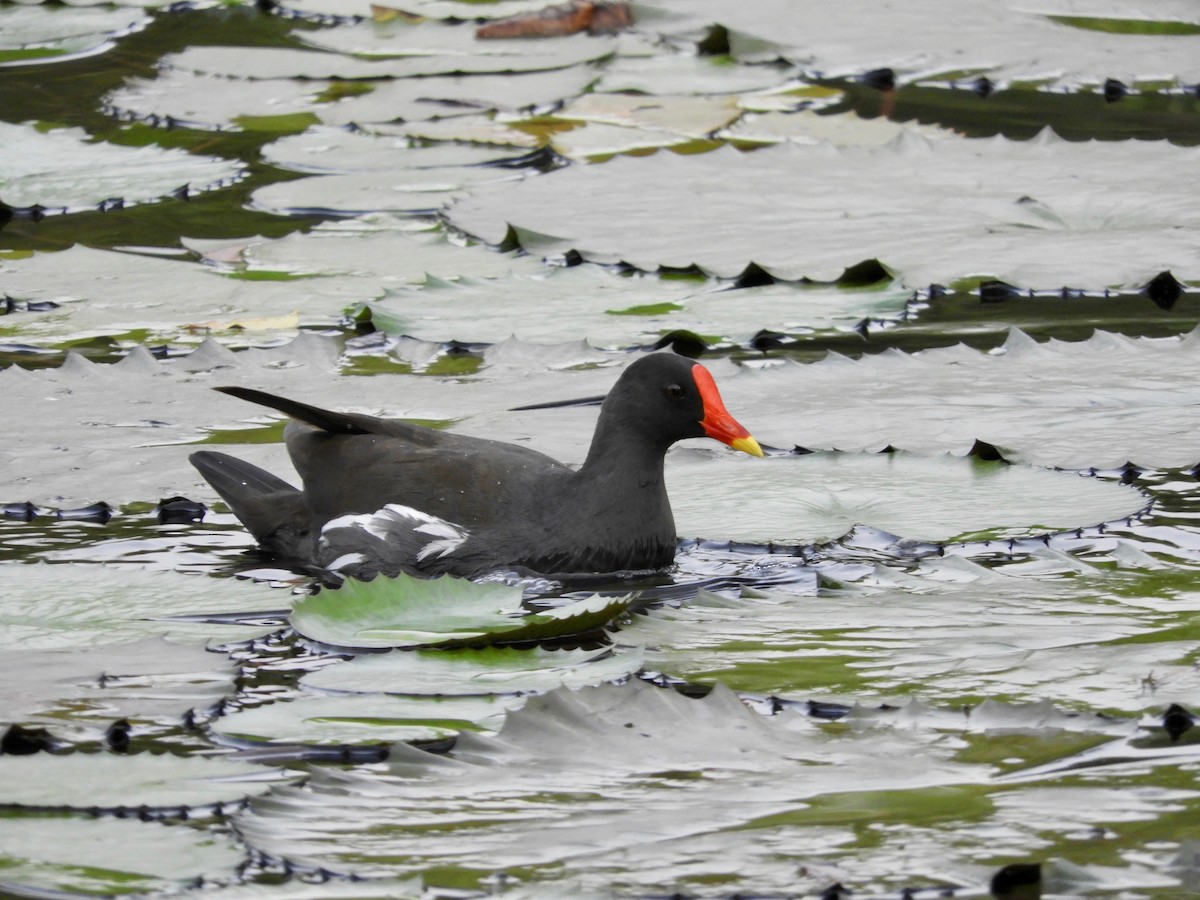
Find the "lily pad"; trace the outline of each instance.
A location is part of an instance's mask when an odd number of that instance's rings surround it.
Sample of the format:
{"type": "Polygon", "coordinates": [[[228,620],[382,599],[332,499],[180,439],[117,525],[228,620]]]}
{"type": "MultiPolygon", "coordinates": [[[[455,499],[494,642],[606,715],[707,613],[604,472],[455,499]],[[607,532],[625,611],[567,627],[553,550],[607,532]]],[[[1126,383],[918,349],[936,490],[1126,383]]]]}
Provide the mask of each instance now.
{"type": "Polygon", "coordinates": [[[430,579],[401,575],[395,577],[379,576],[370,582],[347,580],[343,587],[302,598],[295,604],[290,619],[293,628],[310,639],[335,646],[365,648],[420,647],[447,647],[546,640],[589,632],[602,626],[626,610],[632,598],[607,598],[598,596],[530,615],[521,608],[522,591],[497,582],[479,583],[447,576],[430,579]]]}
{"type": "Polygon", "coordinates": [[[814,364],[745,368],[734,377],[716,375],[727,404],[761,441],[777,446],[851,450],[893,447],[922,454],[951,453],[964,456],[978,439],[998,447],[1007,459],[1046,467],[1116,469],[1130,462],[1143,466],[1188,467],[1200,458],[1190,411],[1196,408],[1194,370],[1200,355],[1200,333],[1165,339],[1130,339],[1102,331],[1086,341],[1038,343],[1014,330],[1002,348],[989,354],[960,345],[913,354],[893,352],[852,360],[833,354],[814,364]],[[770,398],[771,414],[760,421],[754,413],[755,398],[770,398]],[[846,391],[846,379],[871,390],[846,391]]]}
{"type": "Polygon", "coordinates": [[[115,111],[145,119],[152,117],[171,120],[193,128],[232,129],[240,126],[249,130],[254,121],[281,115],[313,114],[323,119],[326,108],[337,108],[338,100],[324,101],[322,92],[328,89],[329,81],[295,81],[282,79],[240,82],[236,90],[230,90],[228,81],[217,76],[170,68],[152,79],[132,78],[105,97],[105,104],[115,111]]]}
{"type": "Polygon", "coordinates": [[[299,776],[260,766],[221,758],[144,753],[132,755],[75,753],[60,755],[41,753],[28,756],[7,756],[0,770],[0,804],[10,807],[100,809],[133,808],[166,808],[234,802],[266,791],[273,785],[299,776]]]}
{"type": "MultiPolygon", "coordinates": [[[[563,98],[582,94],[595,79],[595,71],[584,63],[567,68],[519,73],[429,76],[415,79],[405,78],[373,83],[371,93],[347,99],[319,111],[322,121],[331,125],[381,126],[394,122],[418,122],[459,117],[466,112],[497,112],[509,116],[557,103],[563,98]]],[[[519,135],[513,133],[514,143],[519,135]]]]}
{"type": "Polygon", "coordinates": [[[681,330],[707,336],[714,342],[747,343],[761,330],[809,335],[848,332],[866,317],[893,321],[901,316],[912,293],[894,285],[856,289],[823,285],[771,284],[732,290],[715,288],[710,282],[615,274],[597,267],[549,268],[540,273],[516,273],[497,279],[462,278],[455,282],[431,281],[423,285],[386,288],[384,296],[370,305],[374,327],[394,335],[405,334],[431,341],[447,340],[496,342],[514,335],[525,341],[547,344],[583,336],[595,346],[621,348],[651,344],[667,332],[681,330]],[[616,314],[637,309],[637,315],[616,314]]]}
{"type": "Polygon", "coordinates": [[[1093,23],[1112,22],[1112,29],[1075,27],[1071,19],[1079,16],[1079,6],[1064,1],[1031,8],[1013,0],[991,4],[986,10],[969,10],[951,0],[925,0],[876,11],[870,29],[864,29],[859,9],[810,1],[798,7],[786,0],[740,6],[717,0],[656,0],[643,22],[678,39],[708,35],[713,22],[724,26],[732,54],[745,61],[771,60],[781,56],[824,76],[849,76],[884,67],[894,68],[902,79],[952,80],[964,70],[996,79],[1039,79],[1054,85],[1101,84],[1106,78],[1171,73],[1184,85],[1200,80],[1196,35],[1187,26],[1197,25],[1195,9],[1184,3],[1160,3],[1151,8],[1131,2],[1111,2],[1087,7],[1093,23]],[[1118,27],[1133,20],[1181,25],[1167,42],[1147,28],[1118,27]]]}
{"type": "Polygon", "coordinates": [[[177,644],[160,638],[147,638],[142,641],[58,649],[9,649],[0,662],[0,677],[8,688],[0,703],[0,721],[46,727],[58,738],[97,740],[115,720],[123,719],[132,723],[153,722],[176,727],[189,710],[202,711],[217,704],[233,691],[237,667],[225,654],[209,652],[202,644],[177,644]],[[64,734],[64,727],[77,730],[75,735],[64,734]]]}
{"type": "Polygon", "coordinates": [[[631,879],[643,893],[661,887],[677,867],[716,873],[736,864],[723,853],[696,852],[696,845],[718,834],[731,841],[738,830],[800,808],[822,790],[850,790],[861,796],[892,788],[972,783],[984,777],[983,770],[951,761],[952,750],[928,732],[865,733],[835,741],[810,722],[794,716],[769,719],[753,713],[721,687],[701,702],[635,682],[626,685],[574,692],[564,689],[530,699],[523,709],[510,714],[497,737],[463,734],[448,758],[395,747],[384,772],[369,779],[350,774],[335,781],[319,771],[306,788],[280,790],[238,817],[238,828],[254,844],[289,858],[369,875],[392,869],[419,870],[434,858],[481,871],[522,868],[553,879],[552,870],[612,874],[611,861],[651,842],[661,866],[633,867],[613,889],[632,892],[631,879]],[[361,827],[352,838],[329,827],[343,806],[357,807],[361,822],[390,822],[387,828],[361,827]],[[446,832],[440,824],[457,820],[459,827],[446,832]]]}
{"type": "Polygon", "coordinates": [[[678,532],[686,537],[719,537],[752,543],[807,543],[840,538],[857,525],[870,525],[903,538],[943,542],[966,538],[1012,538],[1069,530],[1127,518],[1149,505],[1146,496],[1130,487],[1068,473],[968,458],[919,456],[903,453],[879,454],[821,453],[743,462],[729,455],[698,450],[670,454],[667,477],[678,532]]]}
{"type": "Polygon", "coordinates": [[[118,201],[126,205],[162,200],[177,194],[180,190],[199,191],[214,189],[241,179],[245,168],[240,162],[151,146],[129,147],[95,142],[79,127],[42,131],[30,126],[0,122],[0,170],[5,173],[0,186],[0,198],[11,207],[44,207],[48,211],[75,212],[118,201]]]}
{"type": "Polygon", "coordinates": [[[636,94],[590,93],[575,99],[554,114],[556,118],[664,131],[691,138],[703,138],[733,122],[741,113],[734,96],[716,97],[670,96],[659,94],[652,99],[636,94]]]}
{"type": "MultiPolygon", "coordinates": [[[[200,617],[209,614],[279,610],[288,606],[289,594],[262,584],[129,568],[90,565],[84,581],[72,567],[42,564],[28,565],[2,564],[6,589],[0,596],[0,635],[7,645],[27,649],[72,649],[109,644],[162,635],[177,640],[205,641],[220,636],[225,627],[227,640],[244,638],[249,630],[242,626],[225,626],[177,617],[200,617]]],[[[160,666],[165,649],[151,652],[146,662],[160,666]]],[[[224,669],[222,656],[213,655],[213,669],[224,669]]],[[[255,625],[249,633],[260,634],[264,628],[255,625]]]]}
{"type": "MultiPolygon", "coordinates": [[[[1186,700],[1200,687],[1200,676],[1191,665],[1194,625],[1175,631],[1176,616],[1191,621],[1200,607],[1182,570],[1140,568],[1137,562],[1122,562],[1130,542],[1116,536],[1087,540],[1094,565],[1049,546],[991,568],[953,554],[909,562],[909,572],[874,564],[839,580],[837,567],[829,566],[825,591],[808,598],[773,590],[749,592],[743,597],[703,595],[692,605],[647,610],[621,631],[622,639],[646,644],[648,667],[691,681],[725,684],[737,690],[805,699],[812,695],[866,705],[903,703],[906,696],[960,705],[967,700],[995,699],[1021,703],[1053,702],[1069,708],[1132,714],[1186,700]],[[1147,609],[1138,598],[1150,593],[1164,597],[1161,609],[1147,609]]],[[[837,560],[842,553],[834,546],[828,556],[837,560]]]]}
{"type": "Polygon", "coordinates": [[[328,666],[305,675],[300,681],[305,687],[330,691],[413,695],[462,696],[543,692],[562,686],[578,687],[626,677],[640,669],[642,662],[641,649],[609,648],[567,650],[563,649],[490,647],[485,649],[397,652],[359,656],[345,663],[328,666]]]}
{"type": "Polygon", "coordinates": [[[39,61],[60,60],[71,55],[96,53],[112,46],[116,38],[144,27],[151,20],[142,12],[130,9],[93,7],[89,8],[16,5],[0,7],[0,66],[25,64],[39,61]]]}
{"type": "MultiPolygon", "coordinates": [[[[294,235],[275,241],[256,242],[245,251],[250,267],[305,274],[357,276],[361,290],[374,283],[378,288],[366,288],[364,301],[387,285],[423,282],[430,276],[451,279],[461,277],[497,277],[513,272],[541,271],[545,268],[535,260],[512,253],[497,253],[477,245],[465,247],[450,241],[444,234],[425,231],[425,225],[411,231],[393,219],[359,219],[315,229],[306,235],[294,235]]],[[[301,198],[282,187],[269,193],[256,194],[256,203],[269,201],[284,209],[300,204],[301,198]]],[[[426,209],[439,208],[446,198],[436,193],[420,195],[416,203],[426,209]]],[[[335,204],[346,198],[338,195],[334,182],[326,195],[317,197],[335,204]]],[[[392,205],[398,208],[415,197],[410,193],[392,205]]],[[[373,176],[368,174],[360,177],[356,187],[363,187],[373,176]]]]}
{"type": "Polygon", "coordinates": [[[928,140],[910,133],[883,147],[839,149],[788,144],[745,153],[729,148],[698,155],[656,154],[647,158],[617,158],[601,166],[574,166],[481,193],[456,203],[447,213],[452,224],[493,244],[514,229],[554,238],[560,253],[572,248],[596,263],[627,262],[643,270],[696,266],[721,277],[734,278],[753,262],[779,278],[830,281],[863,260],[877,259],[911,286],[990,276],[1023,286],[1140,286],[1166,267],[1182,279],[1200,275],[1187,234],[1200,227],[1200,212],[1173,188],[1200,162],[1200,149],[1147,142],[1068,143],[1047,132],[1035,140],[928,140]],[[1127,176],[1133,168],[1146,174],[1133,186],[1127,176]],[[1152,213],[1145,200],[1155,195],[1152,213]]]}
{"type": "MultiPolygon", "coordinates": [[[[61,344],[104,336],[142,341],[167,340],[194,345],[211,335],[236,346],[294,337],[300,325],[330,326],[336,323],[345,304],[362,299],[365,285],[342,278],[325,278],[300,284],[277,281],[249,281],[229,276],[239,272],[231,263],[219,268],[190,261],[95,249],[78,245],[60,252],[38,252],[22,259],[0,259],[0,274],[10,297],[57,305],[43,313],[16,321],[15,315],[4,322],[9,334],[34,345],[61,344]],[[168,297],[160,288],[167,281],[175,287],[168,297]]],[[[227,247],[227,257],[241,264],[240,252],[252,238],[227,247]]]]}
{"type": "MultiPolygon", "coordinates": [[[[302,134],[282,138],[264,147],[264,158],[273,164],[293,171],[317,174],[336,174],[406,172],[414,179],[424,172],[429,177],[466,184],[476,179],[499,178],[506,174],[504,170],[487,170],[484,166],[502,161],[504,155],[491,148],[472,146],[451,146],[419,147],[397,137],[337,128],[312,128],[302,134]]],[[[418,189],[429,190],[428,185],[418,189]]]]}
{"type": "Polygon", "coordinates": [[[246,853],[231,836],[185,827],[170,827],[134,819],[49,817],[38,815],[9,815],[5,819],[7,826],[0,835],[0,889],[11,896],[114,895],[171,892],[198,878],[232,878],[246,853]]]}
{"type": "Polygon", "coordinates": [[[213,723],[213,729],[220,734],[240,740],[323,745],[371,744],[444,739],[464,730],[486,728],[494,730],[501,724],[506,711],[525,702],[519,697],[498,695],[482,697],[431,697],[357,696],[308,696],[241,710],[221,717],[213,723]]]}

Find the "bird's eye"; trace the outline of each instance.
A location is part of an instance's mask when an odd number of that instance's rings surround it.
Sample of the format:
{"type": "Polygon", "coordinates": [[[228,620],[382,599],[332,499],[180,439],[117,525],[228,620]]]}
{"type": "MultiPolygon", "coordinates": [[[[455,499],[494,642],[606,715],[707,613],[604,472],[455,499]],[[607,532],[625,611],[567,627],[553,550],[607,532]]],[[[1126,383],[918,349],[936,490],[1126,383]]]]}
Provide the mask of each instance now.
{"type": "Polygon", "coordinates": [[[683,388],[677,384],[671,384],[663,388],[663,394],[670,400],[678,400],[683,398],[684,394],[683,388]]]}

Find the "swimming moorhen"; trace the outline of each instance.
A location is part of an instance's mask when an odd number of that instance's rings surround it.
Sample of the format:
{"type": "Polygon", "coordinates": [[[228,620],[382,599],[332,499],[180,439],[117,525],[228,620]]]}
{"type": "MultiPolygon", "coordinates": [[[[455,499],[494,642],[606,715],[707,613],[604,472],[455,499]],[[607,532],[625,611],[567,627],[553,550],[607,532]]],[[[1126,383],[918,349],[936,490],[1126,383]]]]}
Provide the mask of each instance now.
{"type": "Polygon", "coordinates": [[[225,454],[201,450],[189,458],[266,551],[326,569],[361,575],[376,572],[478,576],[497,569],[543,575],[632,572],[664,568],[673,561],[677,536],[664,482],[664,454],[679,439],[708,436],[752,455],[763,456],[757,441],[726,411],[710,372],[690,359],[657,352],[629,364],[603,402],[588,455],[578,471],[522,446],[434,430],[400,420],[329,411],[247,388],[222,387],[217,390],[284,412],[293,418],[285,430],[285,443],[305,486],[302,491],[262,469],[225,454]]]}

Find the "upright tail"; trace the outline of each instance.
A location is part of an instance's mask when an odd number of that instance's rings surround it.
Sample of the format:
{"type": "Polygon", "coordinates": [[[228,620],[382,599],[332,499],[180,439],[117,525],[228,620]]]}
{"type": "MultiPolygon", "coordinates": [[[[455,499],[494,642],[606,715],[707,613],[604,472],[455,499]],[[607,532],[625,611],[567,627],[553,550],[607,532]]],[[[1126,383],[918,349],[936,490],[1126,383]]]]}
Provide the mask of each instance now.
{"type": "Polygon", "coordinates": [[[310,514],[301,491],[282,479],[256,466],[226,454],[212,451],[199,451],[189,455],[189,460],[224,500],[263,548],[271,552],[300,559],[309,559],[312,555],[312,540],[310,536],[310,514]]]}
{"type": "Polygon", "coordinates": [[[293,418],[332,433],[347,434],[362,434],[371,433],[378,430],[372,426],[378,421],[373,417],[327,410],[287,398],[254,389],[237,386],[221,386],[214,389],[223,393],[285,413],[293,418]]]}

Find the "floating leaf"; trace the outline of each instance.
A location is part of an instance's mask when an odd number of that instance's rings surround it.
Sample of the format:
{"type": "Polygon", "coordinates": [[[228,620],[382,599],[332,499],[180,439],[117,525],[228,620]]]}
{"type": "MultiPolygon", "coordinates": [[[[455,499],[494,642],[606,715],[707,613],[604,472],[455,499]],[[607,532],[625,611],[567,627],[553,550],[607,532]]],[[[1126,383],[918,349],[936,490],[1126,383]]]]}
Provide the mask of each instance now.
{"type": "Polygon", "coordinates": [[[23,259],[0,260],[0,275],[10,296],[57,304],[57,308],[20,322],[5,321],[24,340],[31,343],[63,343],[104,335],[123,337],[135,333],[140,341],[169,340],[196,344],[204,337],[189,329],[197,323],[218,322],[223,326],[240,325],[244,331],[223,338],[238,345],[295,336],[298,324],[335,325],[343,306],[362,296],[363,285],[341,278],[327,278],[302,284],[268,281],[250,283],[188,260],[158,258],[126,252],[106,251],[78,245],[59,252],[39,252],[23,259]],[[170,297],[165,297],[161,286],[167,281],[175,287],[170,297]],[[278,317],[295,316],[302,307],[305,315],[281,322],[278,317]]]}
{"type": "Polygon", "coordinates": [[[327,666],[303,677],[302,684],[313,689],[365,693],[453,696],[543,692],[562,686],[578,687],[621,678],[636,672],[642,665],[641,651],[603,647],[591,650],[530,648],[489,647],[451,651],[403,651],[359,656],[343,664],[327,666]]]}
{"type": "Polygon", "coordinates": [[[497,279],[462,278],[458,282],[387,288],[384,296],[370,305],[377,328],[393,334],[405,334],[428,340],[495,341],[514,336],[526,341],[549,343],[584,338],[597,346],[618,348],[653,344],[665,332],[682,330],[715,336],[718,341],[746,343],[760,330],[776,330],[804,336],[846,333],[867,316],[880,321],[895,320],[902,314],[912,293],[898,286],[852,290],[825,285],[769,284],[735,290],[714,288],[711,282],[613,274],[597,267],[579,266],[536,272],[521,272],[497,279]]]}
{"type": "Polygon", "coordinates": [[[864,30],[859,12],[851,7],[821,9],[822,15],[798,15],[789,0],[773,0],[744,7],[720,0],[663,0],[654,5],[663,16],[640,21],[678,38],[705,32],[715,22],[725,28],[731,53],[747,61],[770,61],[781,56],[827,76],[851,76],[888,66],[907,78],[950,80],[965,69],[999,79],[1043,79],[1051,84],[1100,83],[1115,74],[1112,68],[1149,75],[1170,72],[1184,85],[1200,80],[1195,33],[1185,26],[1195,24],[1194,10],[1184,4],[1162,4],[1151,7],[1120,2],[1087,8],[1097,13],[1089,31],[1062,22],[1080,9],[1072,3],[1053,3],[1041,8],[1026,7],[1013,0],[992,4],[985,10],[968,10],[952,0],[923,0],[876,12],[872,28],[864,30]],[[1160,30],[1174,35],[1167,40],[1152,35],[1147,24],[1134,27],[1132,21],[1161,23],[1160,30]],[[1052,63],[1043,48],[1053,48],[1052,63]]]}
{"type": "Polygon", "coordinates": [[[0,771],[0,803],[12,807],[99,809],[161,808],[208,805],[238,801],[245,797],[267,791],[272,785],[298,776],[261,766],[220,758],[144,753],[128,755],[78,752],[64,755],[38,754],[27,756],[6,756],[0,771]]]}
{"type": "Polygon", "coordinates": [[[966,454],[977,439],[1002,448],[1006,458],[1044,467],[1116,469],[1128,462],[1146,466],[1191,467],[1200,457],[1195,437],[1200,422],[1192,422],[1200,357],[1200,333],[1166,339],[1130,339],[1101,331],[1086,341],[1038,343],[1014,330],[1002,349],[989,355],[963,346],[930,349],[918,354],[888,353],[852,361],[834,354],[812,365],[745,369],[735,378],[717,378],[728,406],[764,442],[778,446],[877,450],[889,446],[924,454],[945,453],[966,454]],[[769,398],[770,411],[757,423],[752,408],[758,398],[769,398]],[[871,390],[846,391],[847,377],[871,390]]]}
{"type": "Polygon", "coordinates": [[[450,647],[480,644],[537,641],[589,632],[601,627],[627,609],[631,598],[594,597],[531,615],[521,608],[522,591],[497,582],[479,583],[447,576],[424,580],[403,574],[395,577],[379,576],[370,582],[348,580],[342,587],[303,598],[294,605],[290,620],[293,627],[309,639],[336,646],[367,648],[402,647],[450,647]]]}
{"type": "MultiPolygon", "coordinates": [[[[692,605],[646,610],[620,631],[621,639],[646,644],[648,668],[691,681],[715,683],[758,694],[781,694],[801,701],[813,695],[868,705],[911,697],[954,705],[989,698],[1025,703],[1047,700],[1069,708],[1132,714],[1182,701],[1200,688],[1200,675],[1189,665],[1197,626],[1173,627],[1181,620],[1193,623],[1200,601],[1189,592],[1187,570],[1145,570],[1121,561],[1129,542],[1120,537],[1100,536],[1014,553],[1009,564],[989,567],[950,552],[907,560],[907,571],[874,563],[866,546],[866,566],[853,547],[828,547],[827,558],[857,560],[840,578],[838,565],[823,566],[825,588],[805,599],[783,590],[758,590],[741,597],[704,594],[692,605]],[[1089,551],[1095,565],[1068,555],[1071,548],[1089,551]],[[1143,605],[1149,595],[1165,598],[1156,610],[1143,605]]],[[[797,561],[772,558],[775,565],[795,565],[797,561]]]]}
{"type": "Polygon", "coordinates": [[[1043,469],[950,456],[922,457],[904,453],[869,454],[821,453],[743,462],[731,455],[696,451],[672,453],[666,470],[678,532],[687,537],[725,538],[753,543],[807,543],[840,538],[856,525],[870,525],[903,538],[946,542],[970,535],[979,538],[1012,538],[1074,529],[1127,518],[1148,506],[1146,495],[1126,486],[1043,469]]]}
{"type": "Polygon", "coordinates": [[[227,714],[216,720],[212,726],[218,733],[241,740],[287,743],[349,745],[444,739],[464,730],[499,727],[507,710],[524,702],[519,697],[434,697],[406,698],[378,696],[308,696],[285,702],[276,702],[227,714]]]}
{"type": "Polygon", "coordinates": [[[186,827],[169,827],[153,822],[141,822],[134,818],[71,818],[7,813],[5,819],[7,827],[0,831],[0,889],[14,897],[58,895],[103,896],[177,891],[188,880],[231,878],[245,857],[245,850],[232,836],[186,827]]]}
{"type": "MultiPolygon", "coordinates": [[[[245,637],[248,630],[243,626],[225,626],[194,620],[208,614],[278,611],[289,606],[290,595],[266,585],[126,567],[87,566],[85,578],[73,567],[43,564],[25,565],[8,563],[0,565],[6,588],[0,595],[0,636],[7,645],[29,649],[67,649],[124,642],[144,637],[164,635],[179,640],[204,641],[225,634],[227,640],[245,637]]],[[[167,648],[156,651],[146,644],[149,654],[142,659],[153,666],[160,665],[167,648]]],[[[213,668],[224,671],[223,657],[213,654],[213,668]]],[[[263,626],[252,626],[250,634],[262,634],[263,626]]]]}
{"type": "Polygon", "coordinates": [[[30,126],[0,122],[0,171],[4,172],[0,195],[5,203],[14,207],[42,206],[51,211],[74,212],[118,201],[126,205],[160,200],[170,197],[182,187],[194,192],[211,189],[237,181],[244,175],[243,163],[152,146],[130,147],[91,142],[89,135],[77,127],[42,132],[30,126]]]}
{"type": "Polygon", "coordinates": [[[189,711],[203,711],[219,703],[233,691],[237,667],[225,654],[208,651],[202,643],[184,644],[149,637],[143,641],[52,649],[9,649],[0,661],[0,678],[7,688],[0,702],[0,721],[47,727],[57,738],[96,739],[116,720],[123,719],[133,723],[154,722],[176,727],[189,711]],[[64,734],[64,728],[78,731],[75,736],[64,734]]]}
{"type": "Polygon", "coordinates": [[[50,59],[61,61],[64,57],[98,52],[112,46],[115,38],[144,27],[150,20],[143,12],[126,8],[78,8],[16,4],[0,8],[0,66],[50,59]]]}
{"type": "Polygon", "coordinates": [[[1150,142],[1068,143],[1047,132],[1036,140],[927,140],[910,133],[883,147],[838,149],[788,144],[745,153],[728,148],[701,155],[656,154],[644,159],[617,158],[602,166],[574,166],[491,190],[456,203],[447,213],[452,224],[489,242],[499,242],[511,227],[548,235],[597,263],[627,262],[647,271],[697,265],[707,272],[732,279],[752,262],[779,278],[831,280],[865,259],[877,259],[911,286],[989,275],[1020,285],[1139,286],[1166,266],[1185,278],[1196,273],[1193,249],[1185,236],[1200,227],[1200,211],[1173,188],[1200,162],[1200,150],[1150,142]],[[1143,173],[1135,184],[1127,176],[1132,169],[1143,173]]]}

